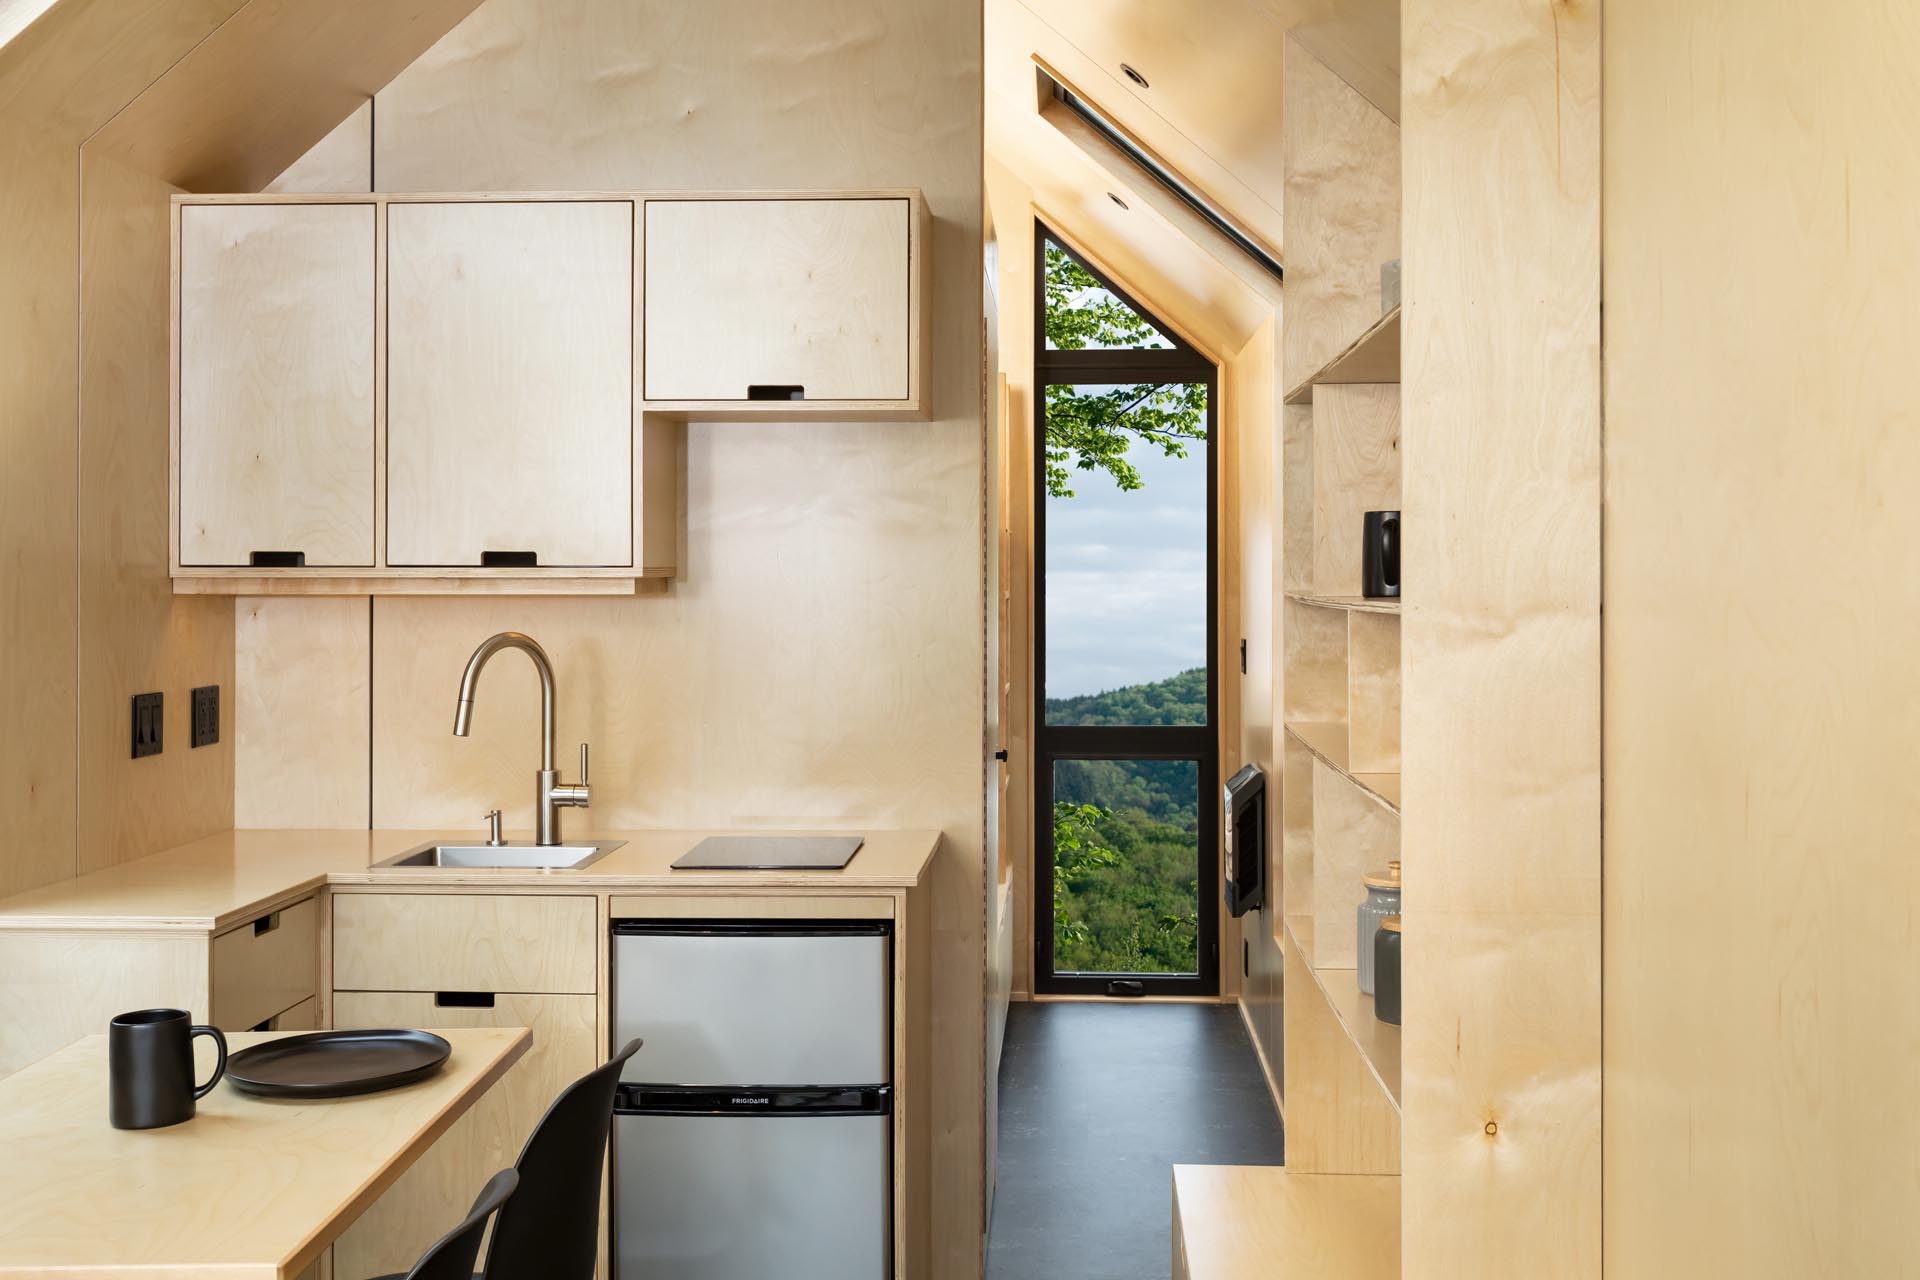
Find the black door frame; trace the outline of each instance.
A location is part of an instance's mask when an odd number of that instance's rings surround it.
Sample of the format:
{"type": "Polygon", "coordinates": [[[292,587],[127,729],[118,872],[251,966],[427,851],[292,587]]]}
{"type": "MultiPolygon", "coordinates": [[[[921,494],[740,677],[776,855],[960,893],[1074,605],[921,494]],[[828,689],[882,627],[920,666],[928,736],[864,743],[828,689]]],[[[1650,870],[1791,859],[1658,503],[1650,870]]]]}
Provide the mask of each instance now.
{"type": "Polygon", "coordinates": [[[1215,363],[1166,327],[1153,312],[1091,264],[1046,225],[1036,220],[1034,291],[1034,516],[1033,685],[1034,707],[1034,989],[1035,994],[1215,996],[1219,994],[1220,885],[1218,691],[1218,369],[1215,363]],[[1045,388],[1051,384],[1147,383],[1203,383],[1207,389],[1206,494],[1207,723],[1193,726],[1048,726],[1046,715],[1046,545],[1045,388]],[[1196,975],[1054,973],[1052,818],[1055,762],[1079,759],[1191,760],[1197,771],[1197,878],[1196,975]],[[1116,297],[1156,325],[1174,347],[1131,350],[1054,350],[1046,348],[1044,280],[1048,243],[1062,251],[1116,297]]]}

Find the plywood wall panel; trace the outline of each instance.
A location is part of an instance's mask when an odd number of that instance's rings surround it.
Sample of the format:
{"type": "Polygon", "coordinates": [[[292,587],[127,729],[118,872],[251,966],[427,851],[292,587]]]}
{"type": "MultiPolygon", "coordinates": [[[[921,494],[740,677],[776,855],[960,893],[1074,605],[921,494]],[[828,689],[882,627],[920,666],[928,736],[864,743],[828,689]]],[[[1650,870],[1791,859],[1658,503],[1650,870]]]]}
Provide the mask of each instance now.
{"type": "Polygon", "coordinates": [[[1898,1276],[1920,1267],[1920,1110],[1912,1103],[1920,1041],[1920,875],[1914,853],[1920,806],[1910,773],[1920,754],[1920,511],[1912,502],[1920,458],[1913,378],[1920,258],[1913,199],[1920,177],[1911,123],[1920,109],[1920,32],[1907,5],[1784,6],[1613,0],[1606,17],[1605,300],[1607,471],[1605,670],[1606,782],[1605,1258],[1608,1275],[1898,1276]]]}
{"type": "Polygon", "coordinates": [[[1287,259],[1283,386],[1292,388],[1364,333],[1381,315],[1379,266],[1400,257],[1400,129],[1295,39],[1287,41],[1284,74],[1287,151],[1285,205],[1287,259]]]}
{"type": "Polygon", "coordinates": [[[1364,515],[1371,510],[1398,510],[1401,504],[1400,387],[1390,384],[1351,384],[1319,388],[1312,404],[1314,500],[1313,523],[1313,590],[1339,596],[1361,596],[1363,583],[1364,515]]]}
{"type": "Polygon", "coordinates": [[[1400,857],[1400,819],[1346,778],[1316,759],[1312,765],[1312,901],[1294,909],[1304,912],[1310,908],[1313,918],[1313,966],[1344,969],[1357,967],[1356,909],[1367,896],[1361,877],[1384,869],[1388,861],[1400,857]]]}
{"type": "Polygon", "coordinates": [[[373,99],[370,95],[362,105],[261,190],[272,193],[358,192],[372,190],[373,99]]]}
{"type": "Polygon", "coordinates": [[[82,149],[79,470],[79,868],[84,872],[176,845],[232,826],[234,776],[231,695],[222,699],[222,739],[211,747],[190,748],[190,689],[216,683],[230,694],[234,681],[232,601],[172,595],[168,568],[169,226],[172,186],[82,149]],[[130,694],[148,690],[166,695],[165,750],[158,756],[130,759],[130,694]]]}
{"type": "Polygon", "coordinates": [[[1600,352],[1599,347],[1600,5],[1487,0],[1405,0],[1402,10],[1406,259],[1404,322],[1403,830],[1406,858],[1403,1066],[1404,1273],[1409,1278],[1469,1276],[1596,1277],[1600,1271],[1600,352]]]}
{"type": "Polygon", "coordinates": [[[246,828],[364,828],[370,825],[371,753],[371,600],[364,597],[241,597],[235,601],[235,657],[234,728],[235,743],[234,826],[246,828]]]}
{"type": "Polygon", "coordinates": [[[76,352],[78,255],[73,229],[79,182],[76,154],[32,128],[0,119],[0,226],[0,281],[0,445],[6,464],[0,467],[0,727],[0,806],[8,815],[8,831],[0,840],[0,895],[22,891],[76,873],[75,723],[77,602],[75,532],[77,497],[74,485],[76,352]]]}

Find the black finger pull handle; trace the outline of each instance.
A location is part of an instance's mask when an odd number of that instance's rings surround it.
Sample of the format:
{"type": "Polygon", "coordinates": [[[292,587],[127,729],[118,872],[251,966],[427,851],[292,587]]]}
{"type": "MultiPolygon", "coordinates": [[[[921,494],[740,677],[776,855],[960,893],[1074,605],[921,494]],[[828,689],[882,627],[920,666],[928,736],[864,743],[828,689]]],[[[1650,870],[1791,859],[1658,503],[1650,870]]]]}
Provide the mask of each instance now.
{"type": "Polygon", "coordinates": [[[249,565],[253,567],[274,567],[279,568],[306,567],[305,553],[301,551],[252,550],[249,554],[249,565]]]}
{"type": "Polygon", "coordinates": [[[443,1008],[495,1008],[495,992],[455,991],[440,991],[435,994],[435,1006],[443,1008]]]}
{"type": "Polygon", "coordinates": [[[1106,994],[1111,997],[1137,998],[1145,996],[1144,983],[1138,980],[1124,979],[1115,979],[1108,982],[1106,986],[1106,994]]]}
{"type": "Polygon", "coordinates": [[[257,936],[270,932],[280,924],[280,913],[273,912],[256,919],[252,924],[253,934],[257,936]]]}
{"type": "Polygon", "coordinates": [[[532,568],[538,565],[537,552],[529,550],[523,551],[482,551],[481,556],[481,567],[508,568],[532,568]]]}
{"type": "Polygon", "coordinates": [[[749,384],[747,392],[748,401],[800,401],[806,399],[804,385],[768,384],[749,384]]]}

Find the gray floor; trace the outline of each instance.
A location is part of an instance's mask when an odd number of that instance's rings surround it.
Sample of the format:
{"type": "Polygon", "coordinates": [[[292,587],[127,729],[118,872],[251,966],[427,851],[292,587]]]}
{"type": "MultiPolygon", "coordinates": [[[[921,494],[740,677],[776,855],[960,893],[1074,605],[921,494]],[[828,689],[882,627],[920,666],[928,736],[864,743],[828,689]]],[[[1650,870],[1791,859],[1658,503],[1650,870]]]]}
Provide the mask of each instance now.
{"type": "Polygon", "coordinates": [[[1284,1153],[1281,1126],[1238,1010],[1231,1005],[1115,1004],[1013,1004],[1001,1072],[998,1178],[989,1245],[988,1280],[1167,1280],[1170,1263],[1170,1166],[1176,1163],[1280,1164],[1284,1153]]]}

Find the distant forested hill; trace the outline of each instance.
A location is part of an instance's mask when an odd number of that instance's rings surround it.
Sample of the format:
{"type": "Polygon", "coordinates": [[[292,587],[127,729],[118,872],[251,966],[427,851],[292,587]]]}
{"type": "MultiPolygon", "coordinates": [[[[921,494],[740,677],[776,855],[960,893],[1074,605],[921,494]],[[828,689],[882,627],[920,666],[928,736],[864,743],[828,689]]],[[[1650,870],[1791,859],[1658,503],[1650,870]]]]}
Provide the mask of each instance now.
{"type": "MultiPolygon", "coordinates": [[[[1196,959],[1198,775],[1194,762],[1178,760],[1060,760],[1055,766],[1055,963],[1060,971],[1193,973],[1196,959]]],[[[1203,667],[1159,681],[1084,696],[1046,701],[1048,723],[1058,725],[1169,725],[1206,723],[1206,671],[1203,667]]]]}
{"type": "Polygon", "coordinates": [[[1197,725],[1207,723],[1205,668],[1196,668],[1158,682],[1124,687],[1096,694],[1046,700],[1047,723],[1059,725],[1197,725]]]}

